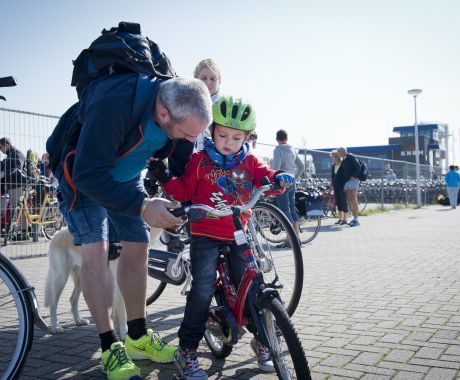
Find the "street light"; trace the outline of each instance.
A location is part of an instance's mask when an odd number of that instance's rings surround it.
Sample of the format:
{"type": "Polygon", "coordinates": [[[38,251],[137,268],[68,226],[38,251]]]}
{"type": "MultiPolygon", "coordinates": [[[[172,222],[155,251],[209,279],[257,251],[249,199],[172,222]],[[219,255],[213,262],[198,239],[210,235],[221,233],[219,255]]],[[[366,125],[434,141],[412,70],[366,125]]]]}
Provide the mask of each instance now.
{"type": "Polygon", "coordinates": [[[420,165],[419,150],[419,146],[417,114],[417,109],[416,100],[417,96],[422,93],[422,89],[413,89],[408,91],[409,95],[413,96],[414,100],[415,121],[414,126],[415,143],[416,159],[416,182],[417,202],[417,206],[421,208],[421,198],[420,175],[420,165]]]}

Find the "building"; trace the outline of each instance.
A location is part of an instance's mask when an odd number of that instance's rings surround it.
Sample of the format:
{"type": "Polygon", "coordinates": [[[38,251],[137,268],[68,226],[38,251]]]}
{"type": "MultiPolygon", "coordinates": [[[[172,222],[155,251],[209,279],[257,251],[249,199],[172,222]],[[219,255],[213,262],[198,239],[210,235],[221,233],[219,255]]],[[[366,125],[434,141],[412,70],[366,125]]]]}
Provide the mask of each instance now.
{"type": "MultiPolygon", "coordinates": [[[[347,147],[347,151],[355,155],[382,159],[393,160],[415,163],[416,159],[414,132],[414,125],[410,126],[400,126],[392,128],[394,132],[400,135],[397,137],[389,137],[389,145],[347,147]]],[[[421,124],[418,126],[419,134],[419,157],[421,165],[428,165],[439,171],[443,171],[447,169],[448,153],[447,148],[448,128],[448,124],[421,124]]],[[[312,155],[316,171],[318,177],[330,176],[331,161],[328,153],[337,148],[325,148],[323,149],[308,150],[308,153],[312,155]]],[[[385,170],[390,166],[378,160],[370,160],[367,162],[370,175],[375,178],[380,178],[385,170]]],[[[413,176],[412,173],[408,173],[406,167],[401,164],[396,165],[392,168],[399,177],[413,176]]],[[[434,171],[430,169],[430,174],[434,171]]]]}

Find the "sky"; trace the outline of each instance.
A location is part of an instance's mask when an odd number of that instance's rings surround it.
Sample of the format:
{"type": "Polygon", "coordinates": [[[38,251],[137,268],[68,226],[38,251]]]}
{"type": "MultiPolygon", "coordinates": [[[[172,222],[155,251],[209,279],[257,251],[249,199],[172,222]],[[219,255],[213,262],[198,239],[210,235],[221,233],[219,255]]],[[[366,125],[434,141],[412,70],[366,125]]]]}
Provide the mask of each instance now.
{"type": "Polygon", "coordinates": [[[283,0],[187,1],[89,0],[69,1],[1,0],[0,46],[1,50],[0,76],[15,75],[19,84],[16,88],[1,89],[1,93],[9,99],[0,106],[60,116],[76,99],[75,89],[70,86],[73,59],[97,37],[102,29],[117,25],[119,21],[140,22],[144,34],[159,44],[170,58],[178,74],[182,76],[191,76],[196,65],[201,59],[211,57],[218,63],[222,73],[221,93],[244,98],[253,104],[257,115],[259,142],[274,144],[277,129],[286,129],[289,134],[289,142],[298,147],[317,148],[387,144],[394,126],[414,124],[414,99],[406,93],[409,89],[418,88],[424,90],[417,100],[418,121],[447,123],[453,136],[453,159],[460,162],[460,52],[458,40],[460,33],[460,0],[283,0]]]}

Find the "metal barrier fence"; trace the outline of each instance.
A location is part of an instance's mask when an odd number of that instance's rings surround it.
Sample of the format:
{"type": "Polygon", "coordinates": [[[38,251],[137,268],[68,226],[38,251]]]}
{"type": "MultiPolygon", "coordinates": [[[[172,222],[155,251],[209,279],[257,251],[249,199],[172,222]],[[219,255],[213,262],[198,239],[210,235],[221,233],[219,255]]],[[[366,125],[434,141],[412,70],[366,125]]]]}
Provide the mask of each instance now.
{"type": "MultiPolygon", "coordinates": [[[[386,204],[416,204],[415,163],[371,157],[355,156],[367,163],[369,170],[369,179],[361,184],[361,188],[369,203],[382,206],[386,204]]],[[[10,139],[13,145],[27,157],[29,151],[29,159],[37,161],[37,167],[46,175],[46,157],[44,157],[46,140],[60,117],[56,116],[4,108],[0,108],[0,138],[6,137],[10,139]]],[[[331,174],[331,167],[330,152],[302,149],[301,157],[305,165],[304,178],[318,178],[325,186],[329,185],[331,174]]],[[[422,203],[427,204],[434,203],[439,194],[445,194],[442,174],[440,168],[427,165],[420,165],[420,173],[422,193],[422,203]]],[[[2,247],[2,251],[12,258],[20,258],[47,254],[48,244],[40,233],[37,240],[37,234],[34,240],[19,240],[11,242],[6,246],[2,247]]],[[[263,158],[268,165],[276,145],[258,142],[255,154],[263,158]]],[[[4,233],[4,227],[6,216],[6,204],[7,200],[4,196],[7,192],[4,186],[11,187],[12,183],[7,183],[2,179],[2,201],[1,205],[2,217],[2,233],[4,233]]],[[[29,231],[34,233],[29,226],[29,231]]]]}
{"type": "MultiPolygon", "coordinates": [[[[10,157],[15,155],[10,147],[7,158],[2,154],[1,170],[4,174],[1,183],[1,251],[11,258],[15,259],[47,254],[49,244],[45,237],[43,225],[38,217],[41,204],[45,205],[41,215],[45,218],[44,213],[51,216],[50,207],[54,208],[58,205],[54,202],[43,201],[45,190],[51,200],[53,192],[40,180],[40,175],[48,176],[45,144],[47,139],[60,117],[56,116],[4,108],[0,108],[0,138],[8,138],[13,147],[24,155],[24,165],[20,175],[18,170],[15,171],[16,161],[10,157]],[[12,210],[8,206],[10,196],[19,202],[25,197],[28,211],[17,212],[19,219],[11,218],[12,210]],[[20,232],[12,229],[9,238],[5,239],[6,227],[10,218],[18,221],[20,232]],[[32,182],[30,175],[37,180],[32,182]]],[[[22,160],[20,153],[18,161],[22,160]]]]}

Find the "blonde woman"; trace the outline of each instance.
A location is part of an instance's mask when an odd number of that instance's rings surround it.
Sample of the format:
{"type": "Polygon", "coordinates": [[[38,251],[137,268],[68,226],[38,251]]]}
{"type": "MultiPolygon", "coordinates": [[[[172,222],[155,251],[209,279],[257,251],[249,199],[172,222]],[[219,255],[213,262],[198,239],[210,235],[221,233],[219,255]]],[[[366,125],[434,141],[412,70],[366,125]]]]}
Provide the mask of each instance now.
{"type": "Polygon", "coordinates": [[[344,176],[343,167],[341,166],[342,160],[338,154],[336,150],[331,152],[331,158],[332,164],[331,171],[332,185],[334,192],[335,201],[337,208],[339,212],[339,220],[334,224],[339,225],[347,225],[348,207],[347,196],[344,190],[345,179],[344,176]]]}
{"type": "MultiPolygon", "coordinates": [[[[213,103],[219,95],[219,91],[221,80],[221,76],[220,71],[215,61],[210,58],[200,60],[194,71],[194,77],[203,81],[207,87],[209,91],[213,103]]],[[[195,146],[194,151],[201,151],[204,146],[204,141],[205,137],[211,138],[210,134],[209,129],[207,129],[196,138],[195,146]]]]}

